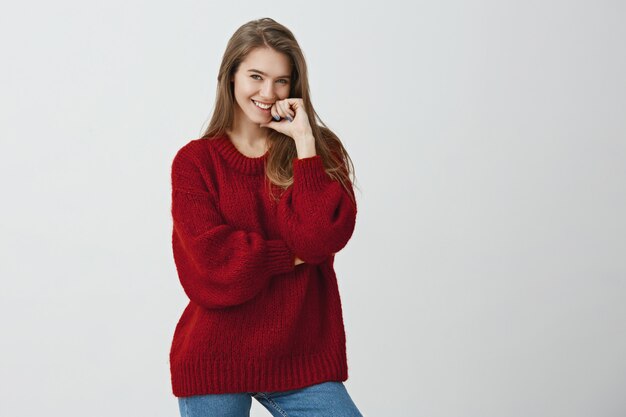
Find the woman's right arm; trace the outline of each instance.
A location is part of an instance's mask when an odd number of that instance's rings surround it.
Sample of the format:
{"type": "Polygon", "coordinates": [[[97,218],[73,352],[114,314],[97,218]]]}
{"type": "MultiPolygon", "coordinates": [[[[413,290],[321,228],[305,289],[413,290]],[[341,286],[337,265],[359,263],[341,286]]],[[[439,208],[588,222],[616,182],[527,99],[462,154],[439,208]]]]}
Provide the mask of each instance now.
{"type": "Polygon", "coordinates": [[[180,281],[189,299],[206,308],[222,308],[241,304],[253,298],[266,287],[272,276],[293,271],[297,260],[295,254],[282,239],[266,239],[259,233],[236,229],[225,222],[216,206],[213,196],[203,178],[197,161],[194,155],[183,147],[176,155],[173,161],[171,173],[172,183],[172,199],[171,212],[173,220],[172,242],[175,261],[180,281]]]}

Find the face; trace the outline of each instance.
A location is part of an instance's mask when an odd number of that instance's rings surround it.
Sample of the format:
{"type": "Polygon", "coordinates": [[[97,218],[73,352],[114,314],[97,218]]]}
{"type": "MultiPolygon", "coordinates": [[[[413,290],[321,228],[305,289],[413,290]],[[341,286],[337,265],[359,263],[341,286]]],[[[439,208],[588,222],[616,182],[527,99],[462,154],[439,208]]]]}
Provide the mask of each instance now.
{"type": "Polygon", "coordinates": [[[252,123],[256,124],[267,123],[272,118],[270,108],[277,100],[281,100],[288,97],[291,85],[290,75],[291,71],[291,65],[288,56],[268,48],[255,48],[240,65],[234,76],[234,94],[236,103],[235,116],[235,123],[252,123]],[[255,101],[260,103],[265,109],[256,105],[255,101]]]}

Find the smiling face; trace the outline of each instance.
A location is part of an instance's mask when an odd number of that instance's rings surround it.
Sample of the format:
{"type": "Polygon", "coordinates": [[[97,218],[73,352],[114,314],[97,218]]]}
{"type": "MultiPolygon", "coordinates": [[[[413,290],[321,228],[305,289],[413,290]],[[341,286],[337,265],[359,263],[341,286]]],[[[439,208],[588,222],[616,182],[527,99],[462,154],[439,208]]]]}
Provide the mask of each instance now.
{"type": "Polygon", "coordinates": [[[256,48],[248,54],[245,60],[241,62],[234,76],[234,94],[236,103],[235,114],[235,126],[245,123],[251,123],[257,125],[268,122],[272,118],[270,108],[272,104],[289,96],[291,82],[290,78],[291,70],[291,64],[288,56],[269,48],[256,48]],[[265,108],[258,107],[255,101],[265,108]]]}

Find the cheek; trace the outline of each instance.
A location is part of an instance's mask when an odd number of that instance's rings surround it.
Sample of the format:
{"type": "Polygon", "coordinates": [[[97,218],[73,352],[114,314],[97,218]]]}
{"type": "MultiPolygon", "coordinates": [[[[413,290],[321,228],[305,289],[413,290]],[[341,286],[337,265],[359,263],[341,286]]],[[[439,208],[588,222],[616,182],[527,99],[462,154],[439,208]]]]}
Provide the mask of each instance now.
{"type": "Polygon", "coordinates": [[[246,98],[254,93],[253,90],[252,86],[244,82],[240,82],[237,86],[236,89],[236,95],[243,98],[246,98]]]}
{"type": "Polygon", "coordinates": [[[290,89],[290,85],[286,85],[281,89],[279,95],[280,93],[281,98],[287,98],[289,97],[290,89]]]}

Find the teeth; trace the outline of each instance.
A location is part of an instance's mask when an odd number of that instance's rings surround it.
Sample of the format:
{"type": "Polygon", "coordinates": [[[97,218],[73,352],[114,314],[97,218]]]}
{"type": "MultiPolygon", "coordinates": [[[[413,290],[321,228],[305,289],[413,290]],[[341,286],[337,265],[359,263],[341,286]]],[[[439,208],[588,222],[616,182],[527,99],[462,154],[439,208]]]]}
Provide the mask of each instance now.
{"type": "Polygon", "coordinates": [[[263,104],[253,100],[254,104],[259,107],[263,109],[268,109],[272,106],[270,105],[263,104]]]}

